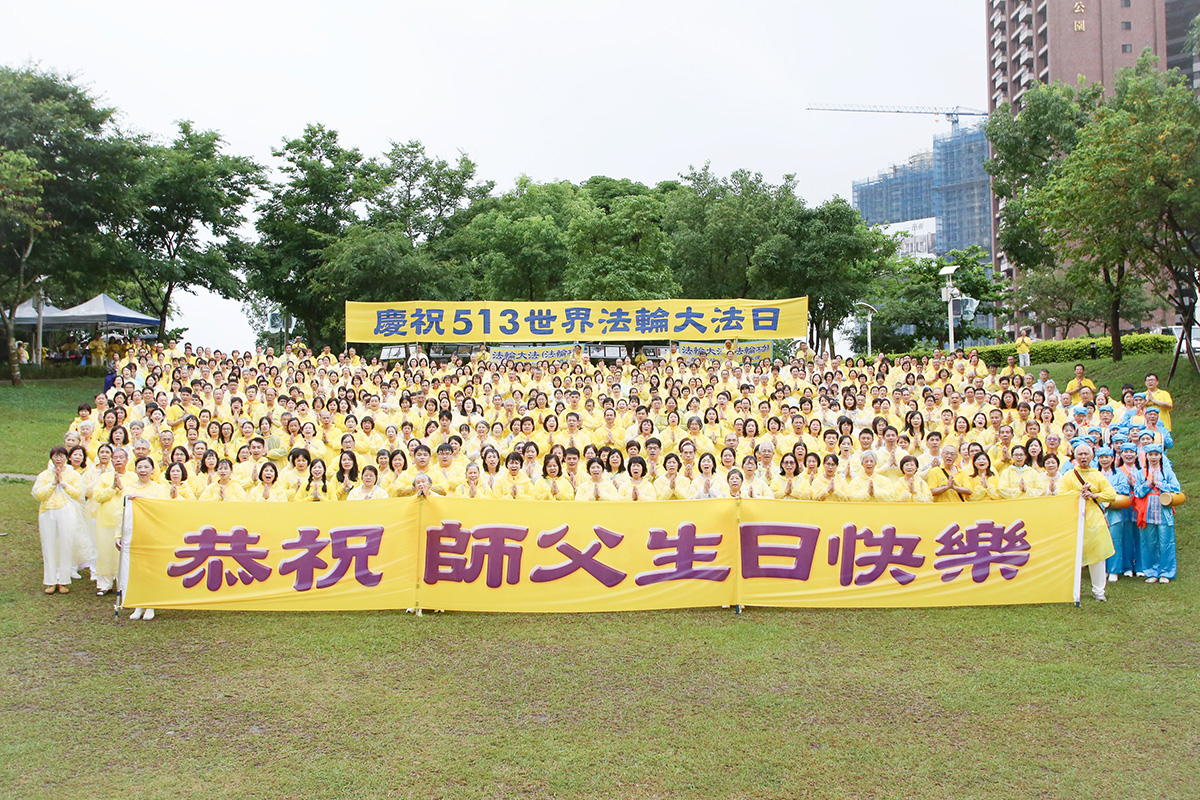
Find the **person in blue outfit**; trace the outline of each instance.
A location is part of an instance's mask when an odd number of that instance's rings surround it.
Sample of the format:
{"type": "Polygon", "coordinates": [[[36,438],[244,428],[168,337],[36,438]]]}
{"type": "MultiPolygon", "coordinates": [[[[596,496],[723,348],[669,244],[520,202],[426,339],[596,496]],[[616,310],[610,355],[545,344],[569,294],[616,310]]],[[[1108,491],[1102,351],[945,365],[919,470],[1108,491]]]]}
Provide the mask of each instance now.
{"type": "MultiPolygon", "coordinates": [[[[1121,574],[1132,575],[1134,558],[1136,553],[1130,522],[1130,507],[1118,508],[1118,502],[1105,506],[1105,512],[1113,542],[1115,553],[1105,561],[1109,582],[1116,582],[1121,574]]],[[[1111,483],[1118,496],[1132,497],[1132,487],[1128,480],[1128,475],[1116,466],[1114,450],[1106,446],[1097,448],[1096,453],[1100,471],[1111,483]]],[[[1131,448],[1131,452],[1136,452],[1136,448],[1131,448]]]]}
{"type": "Polygon", "coordinates": [[[1140,562],[1148,583],[1168,583],[1176,577],[1175,519],[1172,505],[1181,488],[1173,469],[1163,461],[1163,446],[1157,442],[1144,447],[1146,466],[1135,474],[1137,480],[1134,490],[1134,522],[1140,533],[1140,562]]]}

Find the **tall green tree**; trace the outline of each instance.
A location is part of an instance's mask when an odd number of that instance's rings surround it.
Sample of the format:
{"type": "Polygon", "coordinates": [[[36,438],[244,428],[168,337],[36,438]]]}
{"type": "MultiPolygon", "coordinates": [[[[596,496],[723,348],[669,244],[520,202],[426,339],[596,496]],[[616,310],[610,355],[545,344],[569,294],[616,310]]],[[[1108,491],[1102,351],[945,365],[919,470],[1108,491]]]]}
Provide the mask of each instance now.
{"type": "Polygon", "coordinates": [[[342,147],[337,132],[320,125],[308,125],[301,136],[288,141],[272,153],[283,162],[279,168],[284,180],[271,186],[269,197],[258,206],[258,247],[239,252],[250,289],[273,301],[302,324],[312,346],[335,342],[344,317],[343,296],[332,292],[329,284],[318,277],[326,249],[337,243],[349,227],[362,221],[358,210],[365,201],[374,199],[379,184],[376,171],[357,148],[342,147]]]}
{"type": "Polygon", "coordinates": [[[318,287],[330,294],[366,301],[458,300],[464,291],[463,284],[466,276],[454,265],[437,263],[413,243],[406,230],[399,226],[383,229],[361,224],[350,228],[324,252],[321,266],[315,271],[314,280],[318,287]]]}
{"type": "Polygon", "coordinates": [[[126,238],[136,250],[134,266],[128,273],[143,300],[143,306],[159,317],[159,338],[164,334],[174,292],[202,287],[228,298],[240,296],[243,284],[224,249],[246,220],[244,209],[255,191],[264,185],[262,168],[250,159],[223,153],[223,141],[217,132],[196,130],[190,121],[179,122],[178,134],[170,145],[148,145],[141,161],[143,173],[134,190],[137,206],[126,238]]]}
{"type": "Polygon", "coordinates": [[[890,265],[898,247],[895,239],[867,226],[858,212],[839,196],[816,207],[807,207],[798,201],[791,205],[781,222],[779,231],[754,250],[749,276],[759,297],[778,297],[807,296],[809,305],[809,346],[817,350],[825,349],[834,354],[833,332],[854,312],[854,302],[872,294],[880,277],[890,265]]]}
{"type": "Polygon", "coordinates": [[[1147,281],[1159,287],[1162,294],[1179,302],[1178,287],[1196,285],[1200,248],[1200,105],[1177,73],[1160,73],[1153,55],[1146,52],[1135,67],[1119,73],[1112,101],[1097,108],[1088,124],[1079,133],[1078,143],[1045,184],[1029,193],[1030,213],[1045,227],[1046,237],[1060,260],[1088,265],[1103,278],[1114,361],[1121,358],[1120,327],[1123,304],[1131,290],[1140,292],[1147,281]]]}
{"type": "Polygon", "coordinates": [[[412,242],[420,244],[445,233],[449,220],[455,213],[488,196],[494,187],[494,182],[476,180],[477,164],[463,153],[455,164],[427,154],[425,146],[417,139],[402,144],[394,142],[386,154],[376,162],[375,180],[379,183],[368,203],[370,223],[374,226],[384,228],[399,228],[412,242]]]}
{"type": "Polygon", "coordinates": [[[14,385],[21,383],[15,327],[16,311],[28,289],[29,276],[25,267],[38,236],[55,224],[42,206],[43,184],[54,177],[50,172],[38,169],[34,161],[23,153],[0,148],[0,233],[7,251],[4,256],[14,267],[0,279],[0,289],[4,290],[6,302],[2,310],[9,356],[11,378],[14,385]]]}
{"type": "Polygon", "coordinates": [[[1103,100],[1103,87],[1098,84],[1072,86],[1061,83],[1050,85],[1036,83],[1023,94],[1020,114],[1016,115],[1008,104],[1003,105],[987,121],[984,128],[994,156],[983,165],[992,177],[993,192],[1002,202],[997,242],[1018,275],[1029,270],[1057,268],[1059,262],[1053,249],[1044,239],[1042,225],[1029,211],[1029,196],[1047,183],[1066,157],[1075,149],[1080,131],[1103,100]]]}
{"type": "MultiPolygon", "coordinates": [[[[20,156],[6,156],[6,194],[12,194],[4,222],[0,223],[0,303],[9,329],[13,310],[43,286],[48,292],[58,287],[94,287],[103,279],[121,221],[128,218],[132,206],[131,185],[136,163],[136,148],[113,127],[114,109],[100,105],[95,97],[69,77],[43,70],[0,67],[0,149],[20,156]],[[29,217],[30,202],[36,199],[36,213],[29,217]]],[[[14,383],[21,381],[14,356],[12,378],[14,383]]]]}
{"type": "Polygon", "coordinates": [[[797,203],[795,177],[788,174],[780,185],[771,184],[759,173],[739,169],[726,178],[720,177],[707,164],[700,170],[693,168],[682,176],[682,188],[667,195],[664,224],[672,239],[672,266],[677,283],[686,288],[689,296],[701,298],[734,298],[751,296],[755,288],[750,276],[755,250],[777,231],[788,213],[797,203]]]}
{"type": "Polygon", "coordinates": [[[649,194],[630,194],[607,199],[609,211],[597,205],[586,209],[571,221],[568,232],[569,265],[563,283],[563,296],[581,300],[639,300],[662,299],[674,296],[680,291],[669,264],[670,243],[662,228],[663,202],[649,194]]]}
{"type": "Polygon", "coordinates": [[[557,299],[561,296],[561,288],[570,260],[568,230],[573,220],[592,206],[590,198],[576,186],[568,182],[538,184],[523,175],[513,190],[502,195],[491,209],[477,216],[456,235],[459,250],[481,284],[480,293],[488,299],[533,301],[557,299]]]}

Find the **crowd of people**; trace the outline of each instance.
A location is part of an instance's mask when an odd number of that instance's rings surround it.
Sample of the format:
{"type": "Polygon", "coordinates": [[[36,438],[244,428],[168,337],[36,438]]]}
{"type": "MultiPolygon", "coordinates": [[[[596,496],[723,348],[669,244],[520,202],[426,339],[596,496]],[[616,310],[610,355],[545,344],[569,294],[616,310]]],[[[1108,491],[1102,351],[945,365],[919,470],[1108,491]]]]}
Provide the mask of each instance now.
{"type": "Polygon", "coordinates": [[[117,372],[109,388],[83,403],[32,491],[40,502],[45,591],[66,593],[78,566],[88,563],[99,595],[119,584],[121,538],[129,539],[123,499],[134,496],[201,501],[338,502],[421,495],[549,501],[660,501],[732,497],[811,501],[955,503],[1077,493],[1089,500],[1084,560],[1091,568],[1093,596],[1103,601],[1106,582],[1128,575],[1168,584],[1176,575],[1173,506],[1183,496],[1170,461],[1172,397],[1148,374],[1143,387],[1097,387],[1078,364],[1074,378],[1060,388],[1044,369],[1035,377],[1010,356],[1003,367],[984,364],[973,350],[898,361],[808,357],[752,363],[728,351],[722,359],[683,359],[674,347],[663,360],[592,362],[578,347],[569,361],[516,363],[479,351],[464,359],[391,363],[297,345],[230,353],[169,344],[135,344],[116,356],[117,372]]]}

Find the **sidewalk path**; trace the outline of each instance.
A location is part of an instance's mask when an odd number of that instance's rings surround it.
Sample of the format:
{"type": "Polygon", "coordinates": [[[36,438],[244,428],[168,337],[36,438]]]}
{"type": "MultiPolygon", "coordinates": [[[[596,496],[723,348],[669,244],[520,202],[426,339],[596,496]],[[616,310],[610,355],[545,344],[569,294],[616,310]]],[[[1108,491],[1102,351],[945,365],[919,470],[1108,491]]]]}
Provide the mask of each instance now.
{"type": "Polygon", "coordinates": [[[32,482],[36,480],[36,476],[23,474],[9,473],[0,473],[0,479],[17,480],[32,482]]]}

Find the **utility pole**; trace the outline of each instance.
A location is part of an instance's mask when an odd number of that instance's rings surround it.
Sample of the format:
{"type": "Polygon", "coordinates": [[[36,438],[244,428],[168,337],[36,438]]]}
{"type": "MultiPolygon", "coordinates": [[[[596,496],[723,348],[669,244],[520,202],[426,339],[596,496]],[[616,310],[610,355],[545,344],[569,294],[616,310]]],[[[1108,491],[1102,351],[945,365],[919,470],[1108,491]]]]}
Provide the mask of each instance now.
{"type": "Polygon", "coordinates": [[[878,313],[878,310],[868,303],[857,301],[853,305],[865,307],[867,310],[867,322],[868,326],[867,335],[867,356],[870,357],[873,351],[872,346],[872,321],[874,313],[878,313]]]}
{"type": "Polygon", "coordinates": [[[942,268],[939,273],[946,278],[946,285],[942,290],[942,299],[947,303],[948,312],[949,350],[952,354],[955,350],[955,339],[953,301],[961,295],[961,291],[954,287],[952,281],[952,276],[959,267],[955,265],[949,265],[942,268]]]}

